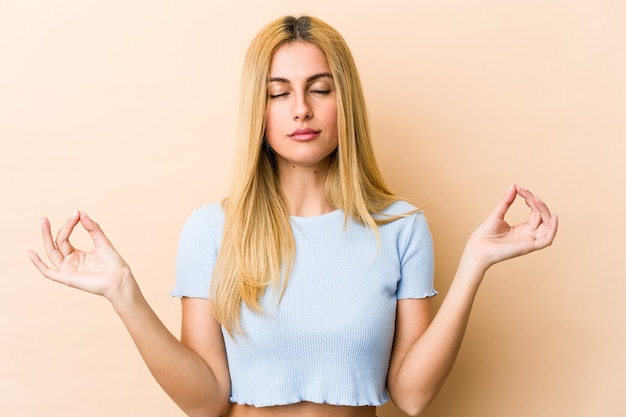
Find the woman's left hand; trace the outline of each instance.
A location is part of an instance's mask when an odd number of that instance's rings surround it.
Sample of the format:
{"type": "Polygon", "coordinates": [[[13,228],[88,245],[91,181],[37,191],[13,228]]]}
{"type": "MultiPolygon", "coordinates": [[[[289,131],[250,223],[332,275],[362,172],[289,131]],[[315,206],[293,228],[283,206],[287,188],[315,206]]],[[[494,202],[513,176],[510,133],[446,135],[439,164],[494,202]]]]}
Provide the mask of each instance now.
{"type": "Polygon", "coordinates": [[[466,248],[476,261],[483,265],[485,269],[498,262],[526,254],[546,247],[551,245],[557,231],[558,219],[556,215],[552,215],[544,202],[525,188],[518,185],[512,185],[495,209],[488,217],[473,233],[469,239],[466,248]],[[531,212],[526,221],[515,225],[510,225],[503,219],[518,195],[524,199],[531,212]]]}

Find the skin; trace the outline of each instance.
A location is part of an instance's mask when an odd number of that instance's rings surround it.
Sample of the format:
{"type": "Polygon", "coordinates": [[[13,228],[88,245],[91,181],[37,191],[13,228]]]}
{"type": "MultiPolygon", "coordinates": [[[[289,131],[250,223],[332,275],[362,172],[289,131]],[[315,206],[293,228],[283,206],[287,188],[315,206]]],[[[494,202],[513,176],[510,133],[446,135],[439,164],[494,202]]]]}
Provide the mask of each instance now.
{"type": "MultiPolygon", "coordinates": [[[[343,407],[305,402],[286,406],[258,408],[241,405],[228,405],[230,382],[223,339],[219,324],[214,318],[210,300],[182,298],[182,329],[180,341],[167,330],[147,303],[130,269],[100,228],[85,212],[77,212],[70,217],[53,239],[49,219],[42,219],[41,226],[44,246],[50,265],[42,261],[37,252],[29,251],[30,259],[43,276],[57,282],[105,297],[123,321],[154,377],[173,400],[190,416],[271,417],[291,416],[318,417],[375,417],[375,407],[343,407]],[[78,223],[86,229],[95,247],[87,252],[73,247],[69,239],[78,223]]],[[[476,293],[488,268],[498,262],[545,248],[552,243],[556,233],[558,221],[542,200],[521,186],[512,185],[492,212],[468,239],[456,275],[436,316],[431,318],[429,299],[398,301],[396,330],[387,382],[391,398],[398,407],[409,415],[418,415],[431,403],[452,368],[462,341],[476,293]],[[512,226],[505,221],[505,215],[517,197],[524,200],[530,211],[527,221],[512,226]]],[[[301,216],[319,215],[335,209],[325,200],[323,185],[330,155],[337,146],[335,88],[331,78],[319,74],[330,73],[325,57],[317,47],[300,41],[282,46],[273,57],[270,73],[270,100],[267,112],[267,141],[277,154],[277,168],[290,214],[301,216]],[[318,132],[305,141],[292,139],[288,134],[302,127],[318,132]]]]}
{"type": "Polygon", "coordinates": [[[324,184],[329,164],[329,156],[338,147],[337,122],[337,102],[335,85],[325,56],[319,48],[309,43],[296,41],[282,46],[275,53],[270,67],[269,102],[267,109],[267,121],[266,136],[268,143],[275,153],[280,182],[286,199],[288,209],[292,215],[311,216],[330,211],[334,209],[326,200],[324,193],[324,184]],[[313,132],[307,135],[293,135],[303,129],[313,132]]]}

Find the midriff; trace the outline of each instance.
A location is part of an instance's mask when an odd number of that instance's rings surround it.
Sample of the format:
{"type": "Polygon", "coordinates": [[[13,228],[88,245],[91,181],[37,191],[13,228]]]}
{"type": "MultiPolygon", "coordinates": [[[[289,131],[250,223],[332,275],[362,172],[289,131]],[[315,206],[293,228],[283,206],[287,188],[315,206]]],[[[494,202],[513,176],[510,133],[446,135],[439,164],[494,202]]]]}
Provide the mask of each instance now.
{"type": "Polygon", "coordinates": [[[247,405],[237,404],[232,404],[224,417],[321,417],[375,417],[376,413],[376,407],[370,406],[338,406],[326,404],[320,404],[308,402],[301,402],[299,403],[286,405],[265,407],[255,407],[247,405]]]}

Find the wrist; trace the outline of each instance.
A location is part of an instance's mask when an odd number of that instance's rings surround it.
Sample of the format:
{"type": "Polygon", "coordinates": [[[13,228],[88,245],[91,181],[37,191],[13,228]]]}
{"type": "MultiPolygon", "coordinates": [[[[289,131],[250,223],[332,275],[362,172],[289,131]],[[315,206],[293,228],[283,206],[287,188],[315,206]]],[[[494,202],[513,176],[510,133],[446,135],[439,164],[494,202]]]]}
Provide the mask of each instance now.
{"type": "Polygon", "coordinates": [[[458,269],[459,274],[467,277],[471,280],[480,282],[491,265],[492,264],[487,261],[468,244],[465,249],[460,259],[458,269]]]}
{"type": "Polygon", "coordinates": [[[482,244],[471,237],[469,238],[466,244],[461,258],[461,262],[465,262],[470,266],[484,273],[496,262],[492,260],[488,249],[485,248],[482,244]]]}
{"type": "Polygon", "coordinates": [[[116,312],[120,314],[130,306],[143,298],[139,287],[129,267],[126,266],[123,271],[122,276],[119,286],[113,291],[105,296],[111,304],[116,312]]]}

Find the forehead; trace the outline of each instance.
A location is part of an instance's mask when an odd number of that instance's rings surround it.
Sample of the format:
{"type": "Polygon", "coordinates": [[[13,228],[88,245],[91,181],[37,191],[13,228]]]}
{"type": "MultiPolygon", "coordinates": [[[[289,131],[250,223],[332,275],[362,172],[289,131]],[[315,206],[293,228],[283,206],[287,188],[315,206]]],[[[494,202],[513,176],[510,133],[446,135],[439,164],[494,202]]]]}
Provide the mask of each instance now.
{"type": "Polygon", "coordinates": [[[306,78],[312,75],[320,73],[330,73],[330,69],[325,55],[321,49],[312,43],[299,41],[293,41],[280,46],[275,52],[270,65],[270,77],[277,77],[289,79],[293,79],[306,78]]]}

